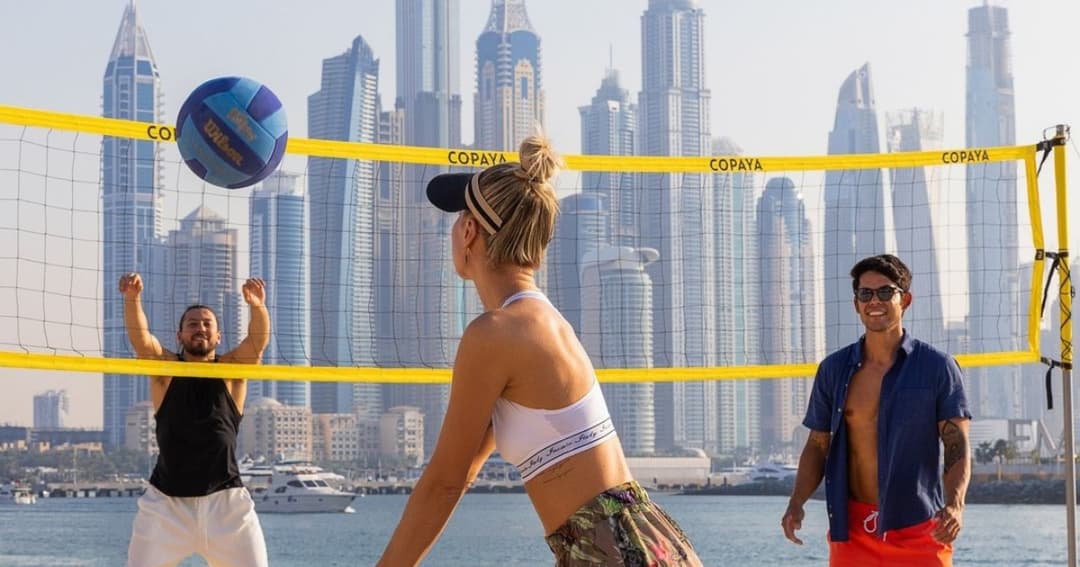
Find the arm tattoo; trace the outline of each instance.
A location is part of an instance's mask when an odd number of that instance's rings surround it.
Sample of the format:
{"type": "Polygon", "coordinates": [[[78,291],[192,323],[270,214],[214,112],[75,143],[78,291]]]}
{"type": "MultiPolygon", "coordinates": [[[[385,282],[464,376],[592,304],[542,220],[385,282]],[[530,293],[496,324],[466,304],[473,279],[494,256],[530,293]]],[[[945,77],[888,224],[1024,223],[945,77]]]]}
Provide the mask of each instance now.
{"type": "Polygon", "coordinates": [[[946,420],[942,426],[940,435],[944,446],[944,473],[948,473],[952,467],[963,460],[967,455],[969,451],[968,446],[968,441],[964,433],[956,423],[951,420],[946,420]]]}

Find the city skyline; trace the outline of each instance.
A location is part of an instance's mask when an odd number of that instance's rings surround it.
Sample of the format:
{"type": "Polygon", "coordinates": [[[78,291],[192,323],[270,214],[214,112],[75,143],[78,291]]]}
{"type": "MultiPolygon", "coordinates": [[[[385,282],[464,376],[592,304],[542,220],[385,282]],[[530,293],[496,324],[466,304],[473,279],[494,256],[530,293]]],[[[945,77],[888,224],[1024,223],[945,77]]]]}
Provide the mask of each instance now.
{"type": "MultiPolygon", "coordinates": [[[[712,11],[706,6],[705,8],[706,16],[713,15],[714,17],[720,13],[720,10],[713,9],[712,11]]],[[[628,69],[634,66],[632,64],[620,65],[616,64],[615,67],[621,70],[628,69]]],[[[167,94],[171,94],[170,100],[173,97],[182,98],[182,95],[178,97],[178,94],[183,92],[182,90],[178,92],[167,91],[166,95],[167,94]]],[[[463,44],[468,45],[469,41],[469,37],[468,34],[463,32],[462,34],[463,40],[463,44]]],[[[386,52],[376,53],[376,57],[380,58],[384,57],[386,52]]],[[[627,85],[631,91],[636,91],[635,85],[627,85]]],[[[541,29],[538,29],[538,33],[543,36],[545,34],[545,30],[541,29]]],[[[294,106],[293,111],[293,116],[300,114],[294,106]]],[[[382,98],[384,105],[387,101],[387,96],[385,94],[382,98]]],[[[743,138],[742,139],[738,135],[734,136],[736,140],[741,142],[743,138]]],[[[831,82],[835,85],[835,82],[829,81],[823,79],[822,82],[831,82]]],[[[323,55],[324,57],[334,52],[332,51],[323,55]]],[[[588,99],[581,99],[578,104],[586,100],[588,99]]],[[[595,82],[591,81],[587,81],[594,85],[595,85],[595,82]]],[[[547,50],[545,50],[545,58],[547,55],[547,50]]],[[[532,4],[529,8],[535,8],[532,4]]],[[[599,72],[595,75],[599,78],[599,72]]],[[[701,5],[706,5],[706,3],[702,2],[701,5]]],[[[468,19],[463,17],[463,21],[468,19]]],[[[463,51],[468,51],[467,49],[463,49],[463,51]]],[[[722,133],[728,133],[726,130],[722,133]]],[[[168,76],[167,72],[164,76],[168,76]]],[[[152,32],[151,35],[155,35],[152,32]]],[[[549,88],[544,90],[550,90],[549,88]]],[[[957,120],[954,117],[953,120],[957,120]]],[[[821,153],[820,151],[815,153],[821,153]]],[[[831,88],[836,88],[834,86],[831,88]]],[[[548,45],[547,43],[544,45],[548,45]]]]}

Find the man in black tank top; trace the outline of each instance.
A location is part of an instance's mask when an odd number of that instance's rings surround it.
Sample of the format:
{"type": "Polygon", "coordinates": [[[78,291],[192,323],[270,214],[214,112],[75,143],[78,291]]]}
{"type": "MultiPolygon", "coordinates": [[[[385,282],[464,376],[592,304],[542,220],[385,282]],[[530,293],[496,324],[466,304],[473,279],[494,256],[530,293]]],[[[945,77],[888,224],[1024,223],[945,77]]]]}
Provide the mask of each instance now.
{"type": "MultiPolygon", "coordinates": [[[[159,456],[145,494],[139,500],[128,556],[128,567],[175,565],[191,554],[200,554],[211,566],[267,566],[266,544],[250,496],[241,483],[236,458],[236,445],[246,393],[246,379],[230,379],[151,376],[150,395],[154,407],[159,456]]],[[[236,349],[219,356],[215,351],[221,339],[216,313],[205,305],[192,305],[182,313],[176,338],[180,346],[177,354],[165,349],[151,333],[141,304],[142,280],[138,273],[129,273],[120,278],[119,289],[124,296],[124,318],[129,340],[138,359],[258,364],[269,341],[270,321],[265,304],[265,283],[258,278],[247,279],[242,294],[251,311],[248,334],[236,349]]]]}

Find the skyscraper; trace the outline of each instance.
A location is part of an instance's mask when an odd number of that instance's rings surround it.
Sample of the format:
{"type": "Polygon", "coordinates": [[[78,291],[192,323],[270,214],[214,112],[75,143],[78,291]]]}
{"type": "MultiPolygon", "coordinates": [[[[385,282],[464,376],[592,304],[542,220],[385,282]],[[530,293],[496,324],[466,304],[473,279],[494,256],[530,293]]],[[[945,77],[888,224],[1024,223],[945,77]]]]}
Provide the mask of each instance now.
{"type": "MultiPolygon", "coordinates": [[[[620,86],[618,72],[613,69],[608,69],[590,104],[579,108],[581,123],[581,143],[582,153],[588,155],[632,155],[636,154],[637,134],[637,106],[631,99],[628,91],[620,86]]],[[[632,246],[636,240],[637,228],[634,199],[637,195],[638,179],[636,174],[628,172],[601,172],[589,171],[581,173],[582,193],[601,195],[608,213],[607,231],[615,245],[632,246]]]]}
{"type": "Polygon", "coordinates": [[[59,429],[64,427],[64,417],[69,411],[69,401],[66,390],[50,390],[33,396],[33,429],[59,429]]]}
{"type": "MultiPolygon", "coordinates": [[[[417,198],[411,194],[414,189],[406,185],[406,164],[394,162],[378,162],[376,175],[375,268],[376,363],[380,366],[391,367],[407,365],[418,359],[418,326],[419,314],[414,310],[402,310],[397,306],[407,304],[402,300],[405,295],[415,296],[417,292],[414,285],[415,278],[410,279],[410,265],[415,259],[406,239],[407,217],[410,210],[408,203],[417,198]]],[[[400,145],[405,143],[405,113],[403,100],[399,98],[393,110],[380,111],[377,143],[400,145]]],[[[394,397],[389,393],[402,385],[386,384],[383,388],[384,405],[394,397]]]]}
{"type": "MultiPolygon", "coordinates": [[[[755,364],[759,363],[759,319],[761,312],[757,283],[759,259],[756,226],[756,207],[753,175],[746,173],[716,173],[712,177],[714,199],[713,234],[716,267],[715,274],[715,330],[717,364],[725,366],[755,364]]],[[[760,381],[742,380],[726,380],[718,383],[719,451],[731,454],[737,449],[756,448],[760,446],[760,381]]],[[[734,156],[743,154],[742,149],[729,138],[713,139],[712,154],[718,156],[734,156]]]]}
{"type": "MultiPolygon", "coordinates": [[[[250,196],[250,276],[263,278],[267,283],[266,303],[271,319],[272,334],[263,357],[264,363],[298,366],[307,366],[308,344],[308,266],[305,217],[305,198],[299,175],[278,170],[270,175],[250,196]]],[[[248,400],[259,396],[270,397],[287,406],[310,407],[310,384],[305,381],[266,381],[260,383],[250,382],[248,400]]]]}
{"type": "MultiPolygon", "coordinates": [[[[660,367],[707,366],[715,365],[715,310],[713,234],[713,197],[707,176],[700,174],[644,174],[635,209],[639,245],[659,251],[659,259],[647,267],[653,286],[654,363],[660,367]]],[[[701,156],[710,153],[709,114],[710,91],[706,88],[704,14],[695,0],[651,0],[642,17],[643,88],[639,96],[640,152],[646,155],[701,156]]],[[[698,448],[715,452],[717,445],[716,381],[656,384],[657,449],[698,448]]]]}
{"type": "MultiPolygon", "coordinates": [[[[851,287],[850,270],[860,259],[885,252],[885,217],[882,173],[880,169],[828,170],[825,182],[824,263],[826,351],[831,352],[855,341],[862,335],[863,328],[851,303],[851,287]]],[[[869,64],[867,63],[847,76],[839,92],[834,127],[829,136],[828,154],[844,154],[880,153],[878,125],[869,64]]]]}
{"type": "Polygon", "coordinates": [[[412,145],[443,147],[458,147],[461,143],[460,48],[460,17],[459,0],[397,0],[396,9],[396,79],[397,96],[405,112],[405,140],[412,145]]]}
{"type": "Polygon", "coordinates": [[[532,133],[535,126],[544,124],[545,107],[541,76],[541,55],[540,38],[530,24],[523,0],[493,0],[489,18],[476,43],[476,89],[474,100],[475,147],[482,149],[516,151],[521,141],[532,133]]]}
{"type": "MultiPolygon", "coordinates": [[[[310,206],[311,357],[313,365],[340,366],[374,366],[374,302],[375,163],[367,161],[311,157],[308,161],[310,206]]],[[[308,97],[309,137],[356,142],[374,142],[377,134],[378,108],[378,61],[364,39],[359,35],[345,53],[323,60],[321,89],[308,97]]],[[[350,413],[355,409],[377,416],[382,410],[381,387],[376,384],[350,383],[316,383],[311,386],[311,408],[314,413],[350,413]]]]}
{"type": "Polygon", "coordinates": [[[227,227],[226,219],[204,206],[200,206],[180,221],[180,229],[169,232],[165,253],[166,263],[170,272],[165,300],[174,328],[178,327],[181,315],[187,306],[199,304],[211,307],[217,315],[218,328],[223,337],[216,350],[220,354],[233,350],[246,335],[247,329],[241,326],[241,307],[244,303],[238,289],[237,254],[238,231],[227,227]]]}
{"type": "MultiPolygon", "coordinates": [[[[781,177],[768,180],[757,207],[757,232],[760,249],[760,295],[769,307],[762,310],[760,328],[761,364],[775,364],[805,362],[817,359],[817,326],[814,314],[817,281],[810,223],[802,196],[789,178],[781,177]]],[[[796,431],[800,429],[809,398],[811,380],[805,377],[764,381],[761,387],[762,446],[768,451],[797,450],[796,431]]]]}
{"type": "MultiPolygon", "coordinates": [[[[430,207],[424,193],[427,181],[447,168],[422,165],[401,167],[400,190],[385,196],[391,200],[397,228],[384,233],[380,224],[380,239],[385,235],[392,258],[379,260],[385,268],[393,271],[392,308],[388,330],[393,337],[388,353],[396,360],[387,360],[387,366],[444,367],[451,365],[463,327],[463,303],[460,291],[465,287],[450,265],[449,228],[454,219],[430,207]]],[[[397,35],[397,103],[404,116],[403,138],[396,143],[436,147],[457,147],[461,146],[460,45],[460,9],[458,0],[398,0],[396,5],[397,35]]],[[[398,406],[416,406],[424,413],[424,447],[427,454],[432,453],[439,434],[449,397],[449,387],[445,385],[386,385],[383,409],[398,406]]]]}
{"type": "Polygon", "coordinates": [[[591,192],[581,192],[560,199],[559,210],[552,239],[548,247],[547,258],[548,286],[547,292],[552,302],[577,332],[581,331],[583,281],[581,280],[582,260],[589,252],[609,246],[608,221],[610,217],[603,195],[591,192]]]}
{"type": "MultiPolygon", "coordinates": [[[[461,304],[463,283],[454,271],[450,259],[449,224],[455,219],[429,205],[422,194],[426,182],[439,168],[412,167],[405,164],[381,162],[378,166],[376,209],[376,361],[381,367],[448,367],[453,359],[454,349],[464,327],[461,304]]],[[[449,398],[449,387],[445,385],[417,384],[384,384],[383,389],[383,409],[410,405],[419,408],[431,425],[423,430],[425,451],[432,451],[439,435],[449,398]]],[[[405,111],[400,98],[396,109],[380,113],[379,143],[403,144],[405,139],[405,111]]]]}
{"type": "MultiPolygon", "coordinates": [[[[658,258],[656,250],[606,246],[587,252],[581,262],[581,302],[582,306],[580,334],[583,345],[596,368],[647,368],[652,366],[652,298],[651,281],[644,267],[658,258]]],[[[654,408],[655,385],[651,383],[602,384],[603,393],[624,450],[630,455],[649,455],[656,451],[656,434],[654,408]]]]}
{"type": "MultiPolygon", "coordinates": [[[[943,289],[937,254],[940,230],[932,213],[934,202],[940,200],[940,177],[943,172],[941,167],[894,168],[889,171],[892,200],[893,224],[895,232],[898,255],[913,272],[912,289],[915,299],[904,315],[904,327],[916,337],[940,348],[947,349],[943,308],[943,289]]],[[[923,151],[941,148],[943,135],[942,114],[919,109],[887,114],[886,144],[889,152],[923,151]]]]}
{"type": "MultiPolygon", "coordinates": [[[[547,291],[552,301],[577,331],[581,331],[581,303],[583,290],[581,286],[582,258],[592,251],[614,244],[616,231],[621,233],[624,245],[631,245],[636,231],[633,204],[635,175],[631,173],[590,171],[582,173],[582,191],[560,200],[560,212],[547,256],[547,291]]],[[[596,155],[631,155],[635,153],[636,127],[636,105],[631,102],[628,91],[619,85],[618,72],[608,68],[591,103],[580,107],[582,153],[596,155]]]]}
{"type": "MultiPolygon", "coordinates": [[[[1020,293],[1018,248],[1017,171],[1015,161],[968,165],[966,172],[966,209],[969,298],[968,326],[970,347],[973,352],[1009,351],[1018,350],[1025,335],[1021,326],[1021,310],[1026,303],[1020,293]]],[[[968,11],[965,145],[969,147],[1007,146],[1015,144],[1015,110],[1008,14],[1006,8],[985,3],[968,11]]],[[[974,368],[970,374],[972,406],[975,417],[1020,418],[1023,403],[1020,375],[1018,367],[974,368]]]]}
{"type": "MultiPolygon", "coordinates": [[[[123,319],[123,297],[114,291],[121,275],[133,271],[143,273],[147,286],[144,306],[151,322],[160,317],[160,305],[154,295],[164,284],[158,274],[153,274],[154,255],[162,233],[162,154],[156,143],[125,138],[104,137],[102,147],[103,242],[102,259],[103,294],[103,326],[104,356],[132,358],[123,319]]],[[[103,78],[103,117],[159,123],[164,121],[161,80],[146,34],[139,21],[135,3],[131,2],[125,9],[103,78]]],[[[122,447],[125,427],[125,411],[149,397],[149,382],[142,376],[106,374],[104,378],[103,413],[106,438],[109,447],[122,447]]]]}

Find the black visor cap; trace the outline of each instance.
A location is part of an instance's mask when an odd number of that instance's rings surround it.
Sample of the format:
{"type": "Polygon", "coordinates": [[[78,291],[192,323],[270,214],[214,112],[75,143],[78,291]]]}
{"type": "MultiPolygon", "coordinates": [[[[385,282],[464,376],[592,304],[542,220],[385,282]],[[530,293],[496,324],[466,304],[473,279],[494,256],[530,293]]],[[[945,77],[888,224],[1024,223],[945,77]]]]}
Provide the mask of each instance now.
{"type": "Polygon", "coordinates": [[[429,201],[438,208],[447,212],[459,212],[467,209],[465,193],[474,173],[448,173],[435,176],[427,185],[426,192],[429,201]]]}

